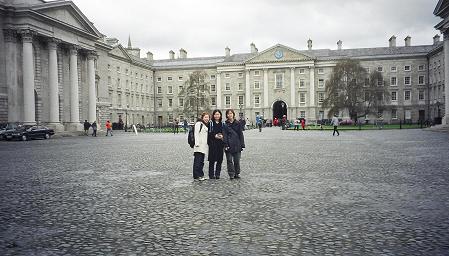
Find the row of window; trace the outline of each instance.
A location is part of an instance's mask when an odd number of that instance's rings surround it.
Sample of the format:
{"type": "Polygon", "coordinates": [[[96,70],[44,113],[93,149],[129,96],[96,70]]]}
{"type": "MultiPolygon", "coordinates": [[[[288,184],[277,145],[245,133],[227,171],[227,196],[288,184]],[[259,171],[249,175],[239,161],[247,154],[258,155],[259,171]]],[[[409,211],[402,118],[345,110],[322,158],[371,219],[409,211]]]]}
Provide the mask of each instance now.
{"type": "MultiPolygon", "coordinates": [[[[412,66],[410,65],[404,65],[403,68],[403,70],[407,72],[412,71],[412,66]]],[[[391,66],[390,68],[390,72],[397,72],[398,70],[397,66],[391,66]]],[[[418,65],[418,71],[425,71],[425,65],[418,65]]],[[[382,66],[378,66],[377,69],[378,72],[384,72],[384,67],[382,66]]],[[[367,72],[370,72],[370,68],[368,67],[366,67],[367,72]]]]}
{"type": "MultiPolygon", "coordinates": [[[[133,72],[128,69],[125,69],[125,75],[130,76],[134,75],[133,74],[133,72]]],[[[145,75],[141,73],[140,75],[140,79],[144,79],[144,76],[146,80],[147,79],[150,77],[147,75],[145,75]]],[[[116,68],[117,73],[121,73],[121,68],[122,67],[118,66],[116,68]]],[[[139,77],[139,73],[137,72],[135,72],[135,78],[138,79],[139,77]]],[[[111,64],[108,64],[108,71],[111,71],[111,64]]],[[[151,76],[150,79],[152,79],[151,76]]]]}

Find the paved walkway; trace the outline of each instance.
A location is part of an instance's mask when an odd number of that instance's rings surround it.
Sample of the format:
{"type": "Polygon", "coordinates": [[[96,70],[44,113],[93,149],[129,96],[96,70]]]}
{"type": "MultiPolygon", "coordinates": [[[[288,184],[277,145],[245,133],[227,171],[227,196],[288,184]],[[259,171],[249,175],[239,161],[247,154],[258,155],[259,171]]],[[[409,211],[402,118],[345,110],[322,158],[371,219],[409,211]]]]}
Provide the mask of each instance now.
{"type": "Polygon", "coordinates": [[[223,179],[193,182],[191,176],[192,154],[185,135],[161,134],[148,134],[137,136],[121,133],[111,137],[77,137],[21,142],[0,142],[0,255],[443,255],[449,253],[449,134],[412,130],[366,131],[347,131],[333,138],[330,131],[282,131],[276,128],[267,128],[261,133],[255,130],[245,132],[247,149],[242,154],[242,180],[229,180],[224,172],[223,179]]]}

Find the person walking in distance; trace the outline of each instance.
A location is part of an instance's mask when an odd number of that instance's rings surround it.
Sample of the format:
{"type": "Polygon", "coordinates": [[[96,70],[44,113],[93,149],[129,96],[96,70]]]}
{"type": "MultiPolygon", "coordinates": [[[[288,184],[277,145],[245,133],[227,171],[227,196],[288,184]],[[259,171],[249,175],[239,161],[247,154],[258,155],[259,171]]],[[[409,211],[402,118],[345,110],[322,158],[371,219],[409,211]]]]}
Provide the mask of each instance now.
{"type": "Polygon", "coordinates": [[[201,181],[205,180],[203,171],[205,155],[208,154],[208,126],[210,118],[209,113],[203,112],[200,120],[195,123],[194,128],[194,139],[195,143],[194,148],[193,176],[194,180],[201,181]]]}
{"type": "Polygon", "coordinates": [[[84,125],[84,130],[85,136],[88,136],[88,131],[91,125],[87,120],[85,120],[84,125]]]}
{"type": "Polygon", "coordinates": [[[262,130],[262,119],[260,115],[257,115],[256,118],[256,124],[259,130],[260,133],[262,130]]]}
{"type": "Polygon", "coordinates": [[[96,121],[94,121],[91,126],[92,126],[92,131],[93,129],[92,136],[96,137],[97,135],[97,125],[96,121]]]}
{"type": "Polygon", "coordinates": [[[241,170],[240,167],[241,152],[245,146],[243,133],[241,125],[235,118],[235,111],[229,108],[226,112],[227,119],[224,126],[223,131],[223,135],[225,148],[225,152],[227,161],[227,168],[230,179],[239,179],[241,170]]]}
{"type": "Polygon", "coordinates": [[[107,132],[106,135],[107,137],[109,133],[111,137],[112,135],[113,137],[112,130],[112,125],[110,121],[108,120],[107,120],[106,124],[106,128],[107,132]]]}
{"type": "Polygon", "coordinates": [[[223,135],[223,129],[222,114],[220,110],[214,110],[212,114],[212,120],[209,126],[209,135],[208,139],[209,151],[208,157],[209,165],[209,179],[220,179],[220,175],[222,166],[224,152],[223,135]]]}
{"type": "Polygon", "coordinates": [[[333,117],[331,122],[334,128],[333,131],[333,135],[334,137],[336,132],[338,137],[339,136],[338,125],[339,127],[339,122],[337,114],[335,114],[334,117],[333,117]]]}

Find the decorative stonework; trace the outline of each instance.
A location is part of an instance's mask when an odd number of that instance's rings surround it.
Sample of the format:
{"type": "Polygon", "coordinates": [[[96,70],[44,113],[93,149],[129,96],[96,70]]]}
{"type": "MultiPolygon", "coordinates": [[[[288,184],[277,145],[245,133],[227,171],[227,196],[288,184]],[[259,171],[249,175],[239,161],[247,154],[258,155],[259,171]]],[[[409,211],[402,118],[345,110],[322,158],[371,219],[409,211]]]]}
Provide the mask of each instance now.
{"type": "Polygon", "coordinates": [[[34,38],[37,33],[36,32],[32,30],[27,29],[25,30],[21,30],[20,32],[22,39],[23,43],[24,42],[32,43],[34,38]]]}
{"type": "Polygon", "coordinates": [[[17,31],[15,30],[10,29],[6,29],[3,31],[4,39],[5,43],[11,43],[9,42],[16,43],[17,41],[17,31]]]}

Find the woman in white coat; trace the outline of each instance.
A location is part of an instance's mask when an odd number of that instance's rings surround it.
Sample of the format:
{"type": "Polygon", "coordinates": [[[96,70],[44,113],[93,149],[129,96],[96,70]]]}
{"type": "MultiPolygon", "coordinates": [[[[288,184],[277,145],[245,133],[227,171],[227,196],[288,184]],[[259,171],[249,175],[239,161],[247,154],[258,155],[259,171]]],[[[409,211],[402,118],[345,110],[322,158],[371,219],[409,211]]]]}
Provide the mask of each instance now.
{"type": "Polygon", "coordinates": [[[193,179],[201,181],[205,180],[203,171],[205,155],[208,154],[208,127],[210,116],[208,112],[203,112],[201,116],[201,120],[195,123],[194,130],[194,136],[195,140],[194,151],[193,174],[193,179]]]}

